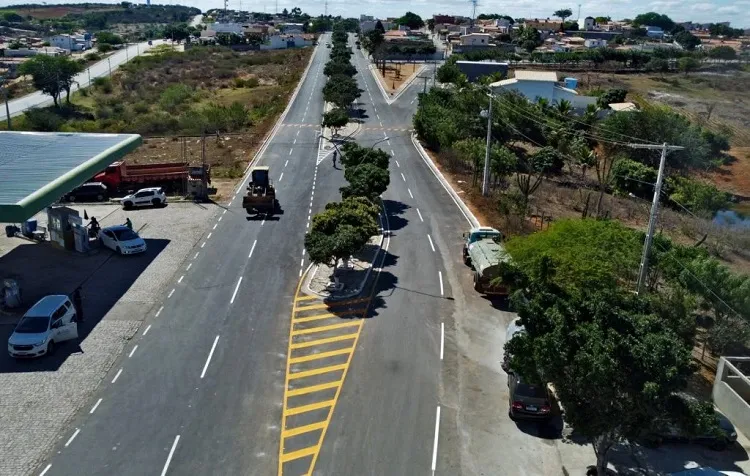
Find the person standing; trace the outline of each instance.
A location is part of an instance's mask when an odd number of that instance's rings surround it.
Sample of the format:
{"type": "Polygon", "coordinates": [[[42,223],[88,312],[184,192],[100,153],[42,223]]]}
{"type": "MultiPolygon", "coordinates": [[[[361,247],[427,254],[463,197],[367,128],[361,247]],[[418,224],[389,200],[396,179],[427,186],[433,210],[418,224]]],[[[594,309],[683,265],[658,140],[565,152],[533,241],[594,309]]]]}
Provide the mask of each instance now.
{"type": "Polygon", "coordinates": [[[77,322],[84,322],[84,314],[82,306],[82,302],[81,285],[74,290],[72,298],[73,298],[73,303],[76,313],[76,318],[77,322]]]}

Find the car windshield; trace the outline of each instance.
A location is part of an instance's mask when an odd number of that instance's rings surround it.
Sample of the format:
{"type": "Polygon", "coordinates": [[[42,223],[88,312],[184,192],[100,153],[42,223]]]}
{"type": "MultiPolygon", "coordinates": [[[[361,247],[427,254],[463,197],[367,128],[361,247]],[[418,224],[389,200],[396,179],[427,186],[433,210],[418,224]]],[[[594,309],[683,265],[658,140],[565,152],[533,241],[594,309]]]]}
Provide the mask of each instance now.
{"type": "Polygon", "coordinates": [[[535,398],[546,398],[546,394],[544,386],[539,385],[534,385],[522,383],[519,383],[517,387],[515,392],[517,396],[535,398]]]}
{"type": "Polygon", "coordinates": [[[115,234],[118,241],[125,241],[134,240],[140,237],[133,231],[129,229],[119,229],[117,230],[113,230],[114,235],[115,234]]]}
{"type": "Polygon", "coordinates": [[[15,330],[16,333],[42,333],[47,331],[49,326],[50,316],[25,316],[18,324],[15,330]]]}
{"type": "Polygon", "coordinates": [[[472,239],[471,241],[473,242],[481,240],[488,238],[495,240],[501,239],[500,238],[501,234],[494,232],[477,232],[472,235],[472,239]]]}

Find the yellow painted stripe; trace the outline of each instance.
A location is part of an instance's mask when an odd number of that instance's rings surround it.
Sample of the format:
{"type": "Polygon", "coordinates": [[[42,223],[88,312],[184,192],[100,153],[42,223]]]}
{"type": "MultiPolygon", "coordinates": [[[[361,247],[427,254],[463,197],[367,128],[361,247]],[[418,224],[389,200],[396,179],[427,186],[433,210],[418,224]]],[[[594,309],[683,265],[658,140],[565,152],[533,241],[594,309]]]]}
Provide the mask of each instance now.
{"type": "Polygon", "coordinates": [[[347,364],[339,364],[298,372],[290,373],[288,376],[289,380],[294,379],[312,376],[346,369],[347,364]]]}
{"type": "Polygon", "coordinates": [[[287,397],[296,396],[312,393],[328,389],[335,388],[342,384],[342,381],[338,381],[330,382],[322,384],[316,385],[295,389],[289,389],[287,392],[287,397]]]}
{"type": "Polygon", "coordinates": [[[353,350],[349,348],[340,349],[331,351],[318,353],[304,356],[297,357],[290,359],[290,363],[292,364],[311,361],[330,357],[340,355],[347,354],[353,350]]]}
{"type": "Polygon", "coordinates": [[[354,304],[370,301],[370,298],[359,298],[361,299],[356,299],[341,301],[336,301],[325,303],[316,304],[298,307],[295,309],[298,311],[310,310],[327,308],[338,307],[354,304]]]}
{"type": "Polygon", "coordinates": [[[282,453],[280,461],[283,463],[287,462],[308,456],[314,455],[319,449],[319,445],[308,447],[303,449],[288,453],[282,453]]]}
{"type": "Polygon", "coordinates": [[[308,322],[334,317],[338,317],[336,314],[326,313],[323,314],[306,317],[297,318],[292,321],[295,323],[299,323],[308,322]]]}
{"type": "Polygon", "coordinates": [[[330,407],[336,402],[333,400],[326,400],[328,401],[318,402],[298,407],[291,408],[287,408],[285,413],[287,416],[296,415],[308,412],[326,408],[330,407]]]}
{"type": "Polygon", "coordinates": [[[359,320],[350,320],[352,321],[341,323],[328,325],[326,326],[320,326],[304,329],[296,330],[292,331],[292,335],[302,335],[339,329],[349,327],[360,326],[361,324],[359,320]]]}
{"type": "Polygon", "coordinates": [[[295,301],[302,301],[316,299],[320,298],[320,296],[314,295],[303,295],[301,296],[297,296],[295,299],[295,301]]]}
{"type": "Polygon", "coordinates": [[[295,436],[323,429],[327,423],[324,421],[319,422],[299,427],[286,430],[282,431],[282,438],[286,438],[295,436]]]}
{"type": "Polygon", "coordinates": [[[297,307],[296,308],[296,312],[308,310],[323,309],[331,307],[328,304],[324,303],[318,303],[320,304],[315,304],[297,307]]]}
{"type": "Polygon", "coordinates": [[[297,349],[311,347],[318,345],[322,345],[326,344],[345,340],[350,339],[355,339],[358,337],[358,333],[344,335],[310,341],[289,344],[291,349],[297,349]]]}

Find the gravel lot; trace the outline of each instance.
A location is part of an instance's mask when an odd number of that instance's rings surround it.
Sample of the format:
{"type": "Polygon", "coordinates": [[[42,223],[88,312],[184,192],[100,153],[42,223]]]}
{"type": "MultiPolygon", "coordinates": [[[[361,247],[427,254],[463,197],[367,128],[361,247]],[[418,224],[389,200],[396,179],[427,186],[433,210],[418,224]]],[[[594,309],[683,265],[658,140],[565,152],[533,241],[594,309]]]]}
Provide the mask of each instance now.
{"type": "MultiPolygon", "coordinates": [[[[62,435],[62,431],[82,407],[89,405],[91,396],[150,311],[157,308],[176,271],[204,233],[208,220],[220,209],[213,205],[198,205],[191,203],[172,203],[161,209],[145,209],[125,212],[117,205],[77,205],[72,207],[97,217],[103,226],[122,224],[128,216],[149,246],[148,252],[141,256],[119,257],[104,249],[86,256],[57,250],[48,245],[33,244],[18,238],[0,238],[0,278],[14,276],[21,282],[25,306],[31,306],[40,296],[52,293],[69,293],[82,284],[86,321],[79,325],[79,343],[69,342],[59,348],[54,356],[37,360],[16,362],[4,352],[0,352],[0,455],[0,476],[17,476],[28,474],[42,459],[62,435]]],[[[5,344],[17,319],[12,316],[0,316],[0,336],[5,344]]],[[[39,215],[40,225],[45,226],[47,216],[39,215]]]]}

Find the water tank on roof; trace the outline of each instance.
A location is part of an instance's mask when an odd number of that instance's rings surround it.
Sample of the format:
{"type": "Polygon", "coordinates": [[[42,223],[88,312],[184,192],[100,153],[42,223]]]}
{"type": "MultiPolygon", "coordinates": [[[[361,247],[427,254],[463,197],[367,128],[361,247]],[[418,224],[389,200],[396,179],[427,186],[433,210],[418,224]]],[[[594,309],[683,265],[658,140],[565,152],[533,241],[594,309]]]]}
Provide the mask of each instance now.
{"type": "Polygon", "coordinates": [[[564,80],[565,87],[569,89],[576,89],[578,81],[577,78],[567,77],[564,80]]]}

